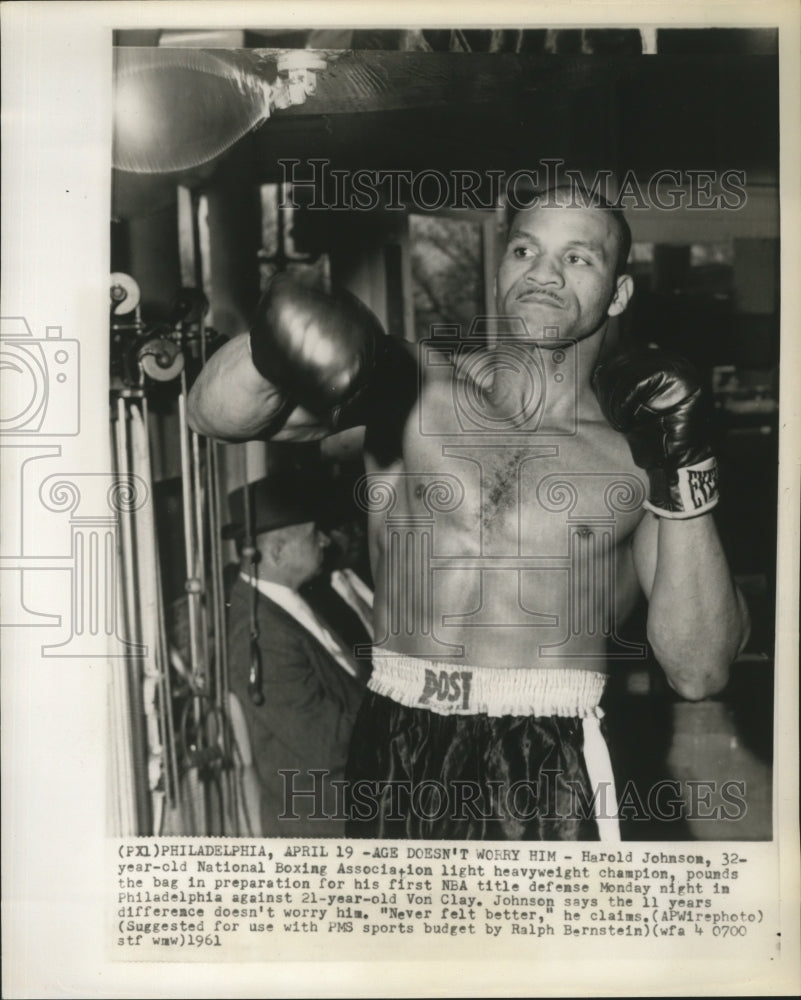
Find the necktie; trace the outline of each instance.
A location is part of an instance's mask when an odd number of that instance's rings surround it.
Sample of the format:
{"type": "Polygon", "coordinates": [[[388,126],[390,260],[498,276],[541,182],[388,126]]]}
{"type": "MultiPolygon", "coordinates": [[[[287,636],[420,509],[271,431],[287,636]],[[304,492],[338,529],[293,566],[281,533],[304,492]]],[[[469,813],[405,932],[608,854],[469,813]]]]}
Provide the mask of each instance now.
{"type": "Polygon", "coordinates": [[[365,673],[365,665],[356,659],[346,643],[337,638],[336,632],[329,623],[318,614],[308,603],[304,601],[309,614],[314,620],[317,626],[317,632],[325,647],[343,668],[352,676],[360,680],[366,680],[365,673]]]}

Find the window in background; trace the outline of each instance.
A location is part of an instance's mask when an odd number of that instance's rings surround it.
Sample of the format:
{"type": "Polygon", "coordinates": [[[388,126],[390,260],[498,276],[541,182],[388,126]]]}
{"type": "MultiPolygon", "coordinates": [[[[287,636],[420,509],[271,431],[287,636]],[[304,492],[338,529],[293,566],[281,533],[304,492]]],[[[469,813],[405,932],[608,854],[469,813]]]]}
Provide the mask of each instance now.
{"type": "Polygon", "coordinates": [[[460,324],[466,332],[475,317],[486,313],[484,278],[484,227],[480,221],[464,220],[441,216],[412,214],[409,218],[409,226],[415,336],[418,341],[430,336],[431,325],[441,323],[460,324]]]}
{"type": "Polygon", "coordinates": [[[295,214],[292,204],[291,185],[287,185],[285,195],[281,184],[265,184],[260,187],[262,248],[259,254],[260,274],[260,285],[262,292],[274,274],[280,271],[286,271],[303,283],[326,290],[330,290],[330,259],[327,253],[306,253],[298,250],[293,238],[295,214]]]}
{"type": "Polygon", "coordinates": [[[639,271],[650,271],[650,267],[653,263],[654,251],[654,243],[650,242],[634,242],[631,247],[629,259],[630,270],[639,271]]]}

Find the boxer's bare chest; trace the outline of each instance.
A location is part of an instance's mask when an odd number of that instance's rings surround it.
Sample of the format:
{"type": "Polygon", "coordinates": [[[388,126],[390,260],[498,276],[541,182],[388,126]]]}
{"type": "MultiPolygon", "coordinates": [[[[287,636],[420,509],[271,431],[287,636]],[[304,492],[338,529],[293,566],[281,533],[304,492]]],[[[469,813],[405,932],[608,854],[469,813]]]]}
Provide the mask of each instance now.
{"type": "Polygon", "coordinates": [[[575,407],[576,419],[546,423],[520,430],[510,423],[498,430],[498,421],[464,427],[452,399],[437,387],[423,396],[409,418],[403,440],[403,462],[375,475],[374,486],[383,481],[393,494],[392,504],[383,511],[391,518],[432,525],[440,550],[489,556],[544,552],[564,542],[567,529],[589,534],[599,526],[614,525],[614,540],[619,546],[639,523],[646,485],[642,472],[634,465],[625,439],[600,419],[582,419],[581,406],[575,407]]]}
{"type": "Polygon", "coordinates": [[[370,539],[376,590],[376,624],[386,646],[394,651],[435,659],[459,649],[468,663],[563,665],[567,663],[600,669],[608,641],[633,605],[638,587],[628,541],[641,518],[646,483],[632,461],[626,441],[605,423],[596,408],[576,406],[569,420],[549,419],[523,429],[488,418],[485,427],[467,426],[454,411],[452,393],[423,393],[405,428],[402,460],[367,476],[364,493],[370,512],[370,539]]]}

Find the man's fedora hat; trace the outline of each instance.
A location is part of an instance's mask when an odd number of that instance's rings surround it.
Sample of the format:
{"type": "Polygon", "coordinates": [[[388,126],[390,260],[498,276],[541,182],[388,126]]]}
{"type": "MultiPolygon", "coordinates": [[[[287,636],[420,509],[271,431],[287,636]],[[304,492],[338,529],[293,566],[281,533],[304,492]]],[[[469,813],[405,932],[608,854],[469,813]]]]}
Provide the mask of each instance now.
{"type": "Polygon", "coordinates": [[[249,532],[246,522],[245,489],[248,489],[251,520],[251,531],[254,537],[261,533],[283,527],[315,521],[321,516],[323,501],[327,487],[327,479],[319,473],[288,471],[273,474],[232,491],[228,498],[231,520],[222,530],[222,538],[243,540],[249,532]]]}

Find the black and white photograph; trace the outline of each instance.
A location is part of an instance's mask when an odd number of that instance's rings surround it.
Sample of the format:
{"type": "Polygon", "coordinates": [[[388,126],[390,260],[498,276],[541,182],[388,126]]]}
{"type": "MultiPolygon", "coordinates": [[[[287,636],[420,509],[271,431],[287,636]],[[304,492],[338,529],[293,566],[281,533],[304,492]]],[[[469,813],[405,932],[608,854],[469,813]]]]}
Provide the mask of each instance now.
{"type": "Polygon", "coordinates": [[[798,287],[798,70],[788,65],[800,19],[781,1],[757,12],[720,1],[704,11],[656,3],[645,11],[511,5],[488,18],[447,5],[369,15],[356,6],[51,4],[94,28],[91,47],[73,22],[47,65],[58,30],[43,28],[43,3],[20,4],[4,40],[2,372],[4,812],[5,948],[16,949],[6,995],[180,996],[453,995],[457,965],[462,995],[780,995],[798,985],[798,287]],[[33,968],[35,930],[57,885],[50,920],[61,957],[86,933],[98,948],[95,980],[80,945],[80,973],[33,968]],[[73,914],[60,856],[91,872],[73,914]]]}
{"type": "Polygon", "coordinates": [[[128,664],[118,726],[120,833],[502,840],[770,840],[776,515],[778,495],[779,244],[777,31],[768,29],[452,30],[121,32],[115,37],[111,296],[111,381],[117,469],[147,483],[153,504],[130,514],[133,550],[123,552],[126,638],[148,649],[128,664]]]}

